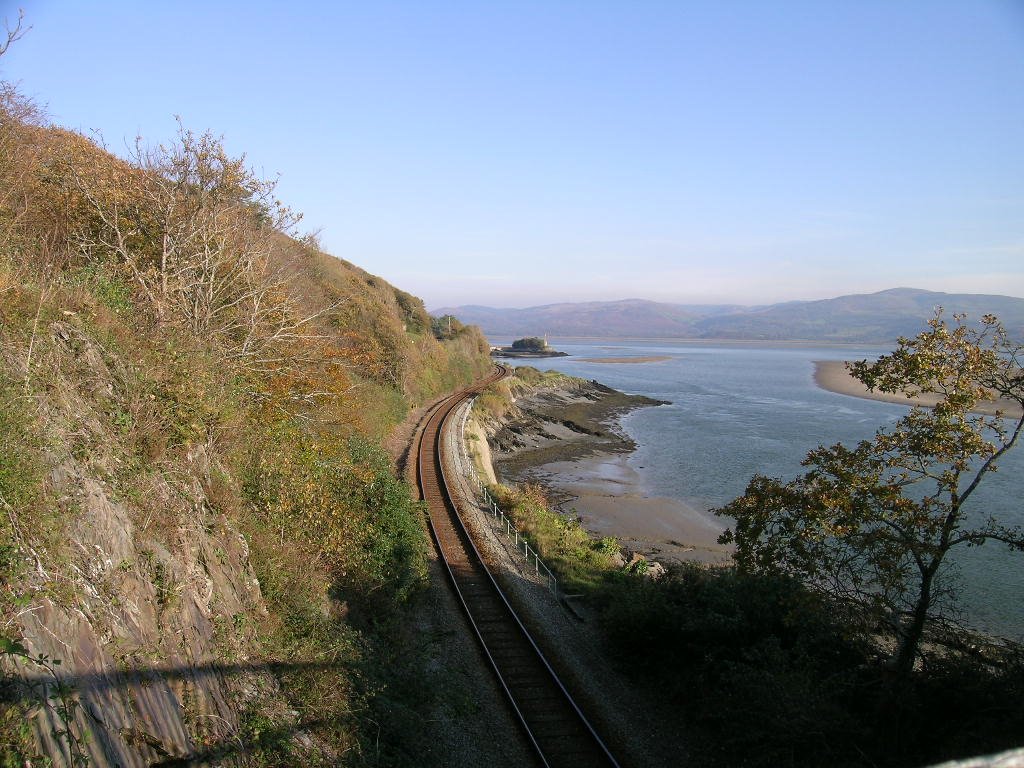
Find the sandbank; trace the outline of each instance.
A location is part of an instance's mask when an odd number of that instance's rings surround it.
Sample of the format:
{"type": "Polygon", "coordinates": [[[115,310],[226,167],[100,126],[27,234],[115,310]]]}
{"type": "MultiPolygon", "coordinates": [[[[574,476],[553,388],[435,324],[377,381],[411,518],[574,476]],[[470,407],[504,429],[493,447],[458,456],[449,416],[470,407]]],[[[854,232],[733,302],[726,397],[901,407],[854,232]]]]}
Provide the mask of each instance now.
{"type": "Polygon", "coordinates": [[[646,363],[659,362],[671,359],[671,356],[633,356],[631,357],[584,358],[580,359],[581,362],[608,364],[616,363],[621,364],[646,363]]]}
{"type": "MultiPolygon", "coordinates": [[[[848,372],[843,361],[815,361],[814,381],[821,388],[835,393],[867,399],[910,406],[916,405],[931,406],[938,402],[939,396],[932,394],[924,394],[911,398],[904,395],[871,391],[848,372]]],[[[1003,399],[980,402],[974,410],[976,414],[995,415],[998,410],[1006,417],[1016,419],[1021,417],[1022,409],[1017,403],[1003,399]]]]}
{"type": "Polygon", "coordinates": [[[677,499],[646,495],[642,489],[639,474],[629,465],[627,455],[600,453],[576,460],[548,463],[522,471],[517,480],[539,483],[547,489],[551,501],[562,512],[579,516],[584,527],[597,536],[615,536],[625,548],[663,563],[691,561],[713,564],[725,564],[731,560],[732,547],[719,544],[716,540],[726,527],[724,522],[677,499]]]}

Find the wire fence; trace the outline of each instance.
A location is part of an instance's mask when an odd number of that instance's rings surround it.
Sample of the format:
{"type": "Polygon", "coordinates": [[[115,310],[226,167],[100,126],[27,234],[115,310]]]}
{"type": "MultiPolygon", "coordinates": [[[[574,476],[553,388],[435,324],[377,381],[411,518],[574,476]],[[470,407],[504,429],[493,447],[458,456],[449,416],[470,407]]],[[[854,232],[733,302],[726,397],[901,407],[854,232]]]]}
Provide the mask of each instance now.
{"type": "Polygon", "coordinates": [[[479,477],[475,476],[476,483],[483,499],[487,511],[499,530],[503,530],[509,541],[513,543],[516,550],[522,552],[528,565],[532,563],[535,573],[539,578],[542,574],[546,580],[548,588],[556,598],[561,595],[559,582],[552,571],[541,559],[539,554],[530,544],[527,538],[521,534],[513,523],[487,489],[485,485],[479,477]]]}
{"type": "MultiPolygon", "coordinates": [[[[488,490],[485,484],[476,471],[474,463],[469,459],[466,471],[475,483],[483,501],[484,506],[496,529],[503,532],[514,548],[524,556],[528,567],[532,563],[536,576],[545,578],[548,589],[558,600],[562,594],[559,581],[549,567],[545,564],[536,550],[505,513],[488,490]]],[[[467,451],[465,436],[465,425],[472,407],[472,399],[463,416],[460,425],[460,444],[463,451],[467,451]]]]}

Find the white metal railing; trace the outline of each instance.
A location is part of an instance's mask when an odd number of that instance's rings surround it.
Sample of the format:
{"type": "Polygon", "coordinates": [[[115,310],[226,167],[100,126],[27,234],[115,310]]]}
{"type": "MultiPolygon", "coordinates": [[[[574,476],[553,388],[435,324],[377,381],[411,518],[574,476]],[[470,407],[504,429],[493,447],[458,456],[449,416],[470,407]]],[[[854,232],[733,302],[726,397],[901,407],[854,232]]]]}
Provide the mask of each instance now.
{"type": "MultiPolygon", "coordinates": [[[[472,458],[468,456],[466,472],[475,483],[487,512],[493,523],[496,530],[503,531],[509,541],[513,543],[514,549],[522,554],[528,567],[532,563],[536,574],[539,578],[543,574],[549,590],[556,598],[560,598],[562,594],[558,580],[549,567],[545,564],[536,550],[516,527],[487,489],[487,487],[476,471],[472,458]]],[[[468,455],[468,448],[465,438],[465,426],[475,398],[471,398],[460,422],[460,442],[462,450],[468,455]]]]}
{"type": "Polygon", "coordinates": [[[488,513],[499,530],[503,529],[508,540],[513,543],[517,552],[521,550],[528,566],[532,560],[536,575],[540,578],[542,571],[547,581],[548,588],[556,598],[561,595],[559,582],[551,570],[541,559],[539,554],[529,543],[528,539],[522,535],[489,492],[480,478],[476,475],[475,479],[488,513]]]}

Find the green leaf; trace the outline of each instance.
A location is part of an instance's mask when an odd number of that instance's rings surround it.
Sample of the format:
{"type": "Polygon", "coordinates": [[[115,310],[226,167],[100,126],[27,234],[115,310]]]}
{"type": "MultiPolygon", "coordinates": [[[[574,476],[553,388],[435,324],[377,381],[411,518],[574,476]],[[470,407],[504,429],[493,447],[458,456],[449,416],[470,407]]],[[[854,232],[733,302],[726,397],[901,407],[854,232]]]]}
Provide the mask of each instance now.
{"type": "Polygon", "coordinates": [[[0,653],[5,654],[24,656],[28,656],[28,650],[19,642],[4,636],[0,635],[0,653]]]}

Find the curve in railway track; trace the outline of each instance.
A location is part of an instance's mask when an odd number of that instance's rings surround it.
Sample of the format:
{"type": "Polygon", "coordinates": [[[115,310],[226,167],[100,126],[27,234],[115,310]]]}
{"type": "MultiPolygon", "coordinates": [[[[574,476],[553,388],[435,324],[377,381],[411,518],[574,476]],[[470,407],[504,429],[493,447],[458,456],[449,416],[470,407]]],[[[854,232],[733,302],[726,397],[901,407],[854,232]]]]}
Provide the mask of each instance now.
{"type": "Polygon", "coordinates": [[[447,418],[461,403],[507,373],[500,365],[491,377],[441,402],[430,415],[418,442],[417,477],[422,498],[428,503],[430,529],[458,600],[481,647],[541,764],[549,768],[595,768],[601,766],[618,768],[618,764],[550,665],[483,561],[458,513],[444,477],[442,440],[447,418]]]}

